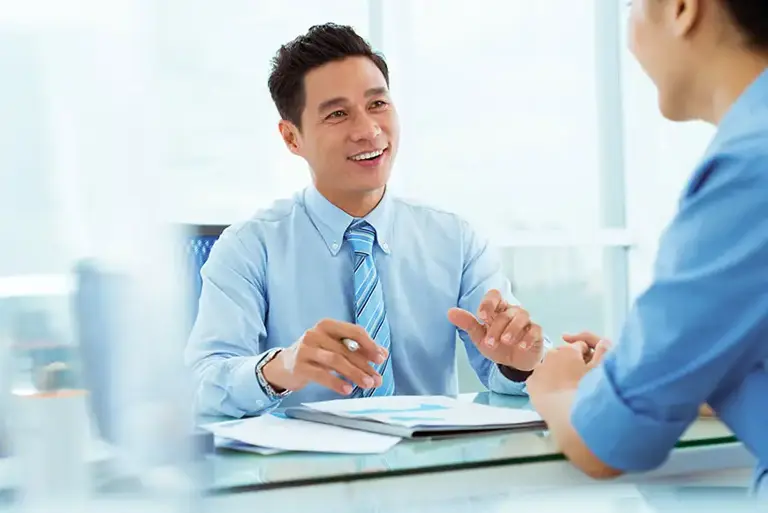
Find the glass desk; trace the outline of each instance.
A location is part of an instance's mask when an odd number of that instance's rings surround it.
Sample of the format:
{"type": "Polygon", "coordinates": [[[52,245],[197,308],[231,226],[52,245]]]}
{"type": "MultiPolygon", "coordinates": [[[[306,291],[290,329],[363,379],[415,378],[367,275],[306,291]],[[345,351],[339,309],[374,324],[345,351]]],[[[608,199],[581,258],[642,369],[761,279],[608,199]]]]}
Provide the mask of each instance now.
{"type": "MultiPolygon", "coordinates": [[[[580,495],[591,504],[599,488],[600,497],[620,505],[616,511],[625,512],[626,499],[644,501],[650,489],[656,498],[676,486],[666,476],[685,478],[692,473],[749,468],[753,463],[728,429],[715,419],[700,419],[682,436],[677,448],[670,457],[671,464],[661,476],[662,492],[658,491],[659,475],[649,482],[636,481],[633,475],[630,480],[604,485],[589,479],[565,461],[546,432],[534,431],[466,437],[442,440],[403,441],[386,453],[378,455],[336,455],[305,453],[286,453],[269,456],[219,449],[201,461],[194,479],[202,489],[206,506],[212,511],[305,511],[310,504],[311,510],[338,513],[456,511],[488,510],[511,505],[515,507],[530,506],[535,510],[546,500],[568,505],[580,495]]],[[[142,476],[138,482],[132,476],[126,479],[111,474],[108,464],[102,472],[94,466],[94,473],[103,477],[95,483],[94,506],[100,511],[114,511],[103,505],[115,503],[132,506],[166,480],[154,481],[156,476],[142,476]]],[[[17,503],[13,468],[5,465],[6,478],[0,458],[0,512],[17,503]]],[[[482,393],[459,396],[464,400],[499,406],[527,406],[527,399],[482,393]]],[[[737,487],[748,485],[749,476],[736,476],[737,487]]],[[[723,477],[718,475],[708,481],[724,485],[723,477]]],[[[735,492],[744,495],[743,488],[735,492]]]]}
{"type": "MultiPolygon", "coordinates": [[[[386,453],[375,455],[336,455],[305,453],[288,453],[266,456],[227,450],[218,450],[210,458],[209,491],[214,494],[229,494],[280,488],[362,480],[383,477],[437,473],[447,471],[521,465],[535,463],[563,461],[565,459],[546,432],[528,431],[465,437],[445,440],[404,440],[386,453]]],[[[678,443],[678,448],[735,444],[736,438],[722,423],[712,418],[702,418],[692,425],[678,443]]],[[[461,399],[497,406],[525,407],[528,398],[506,396],[485,392],[478,394],[461,395],[461,399]]]]}

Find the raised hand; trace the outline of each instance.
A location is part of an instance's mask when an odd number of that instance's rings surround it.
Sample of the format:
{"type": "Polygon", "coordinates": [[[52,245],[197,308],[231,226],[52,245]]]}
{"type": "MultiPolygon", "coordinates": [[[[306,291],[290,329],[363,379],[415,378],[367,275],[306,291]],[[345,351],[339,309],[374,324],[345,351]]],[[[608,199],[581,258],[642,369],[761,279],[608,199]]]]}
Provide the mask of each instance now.
{"type": "Polygon", "coordinates": [[[467,333],[480,352],[487,358],[497,363],[525,371],[531,370],[540,362],[544,345],[541,327],[531,321],[529,313],[522,307],[509,305],[498,290],[491,290],[486,294],[477,311],[477,316],[466,310],[459,308],[451,308],[448,313],[449,320],[459,329],[467,333]]]}

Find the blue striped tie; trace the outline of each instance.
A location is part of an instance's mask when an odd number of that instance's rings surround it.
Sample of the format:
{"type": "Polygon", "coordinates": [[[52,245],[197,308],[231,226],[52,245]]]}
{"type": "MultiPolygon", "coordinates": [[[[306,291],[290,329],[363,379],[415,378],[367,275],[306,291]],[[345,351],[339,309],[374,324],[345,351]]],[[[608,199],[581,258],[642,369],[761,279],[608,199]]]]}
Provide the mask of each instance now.
{"type": "MultiPolygon", "coordinates": [[[[374,228],[366,221],[359,220],[352,223],[345,234],[345,239],[350,245],[354,252],[354,260],[355,317],[356,323],[364,327],[374,341],[379,345],[390,351],[390,329],[386,313],[382,288],[372,255],[374,242],[376,235],[374,228]]],[[[372,364],[382,377],[382,385],[372,389],[362,389],[356,387],[352,395],[357,397],[380,396],[394,395],[394,381],[390,356],[383,364],[372,364]]]]}

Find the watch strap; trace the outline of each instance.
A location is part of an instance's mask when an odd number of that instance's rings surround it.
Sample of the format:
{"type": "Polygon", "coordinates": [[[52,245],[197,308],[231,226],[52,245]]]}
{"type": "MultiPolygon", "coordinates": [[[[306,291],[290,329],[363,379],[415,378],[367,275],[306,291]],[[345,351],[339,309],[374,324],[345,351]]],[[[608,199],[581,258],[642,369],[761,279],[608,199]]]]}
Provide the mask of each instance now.
{"type": "Polygon", "coordinates": [[[278,393],[269,383],[264,376],[263,371],[264,366],[275,358],[282,350],[282,348],[274,348],[267,351],[261,359],[257,363],[255,371],[258,382],[263,391],[270,401],[278,401],[289,395],[291,391],[287,390],[278,393]]]}
{"type": "Polygon", "coordinates": [[[498,369],[505,378],[513,382],[517,382],[518,383],[526,381],[533,373],[533,370],[529,371],[524,371],[508,366],[500,364],[497,364],[498,369]]]}

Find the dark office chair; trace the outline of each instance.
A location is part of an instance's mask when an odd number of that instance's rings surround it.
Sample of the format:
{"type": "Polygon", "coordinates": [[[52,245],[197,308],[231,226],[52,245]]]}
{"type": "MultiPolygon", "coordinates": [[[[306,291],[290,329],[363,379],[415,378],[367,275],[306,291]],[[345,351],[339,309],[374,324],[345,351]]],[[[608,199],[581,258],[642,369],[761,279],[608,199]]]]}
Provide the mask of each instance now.
{"type": "Polygon", "coordinates": [[[211,249],[227,225],[184,225],[183,228],[189,235],[187,241],[186,250],[188,259],[190,266],[190,278],[192,281],[192,293],[190,298],[191,306],[191,319],[193,323],[197,315],[199,297],[201,292],[202,282],[200,272],[209,257],[211,249]]]}

